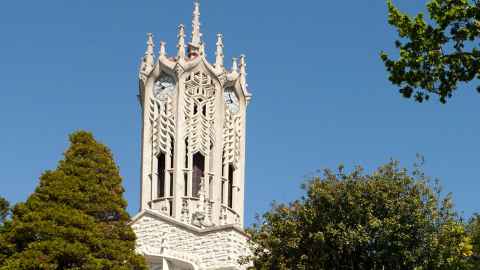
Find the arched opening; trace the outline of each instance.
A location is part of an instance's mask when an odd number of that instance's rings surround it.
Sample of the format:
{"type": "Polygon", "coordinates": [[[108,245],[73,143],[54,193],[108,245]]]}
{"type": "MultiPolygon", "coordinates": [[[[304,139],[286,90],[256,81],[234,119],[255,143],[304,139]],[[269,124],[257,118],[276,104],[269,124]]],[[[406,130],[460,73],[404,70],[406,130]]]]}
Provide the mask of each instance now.
{"type": "Polygon", "coordinates": [[[157,168],[157,175],[158,179],[157,184],[157,194],[158,198],[162,198],[165,197],[165,177],[166,161],[166,157],[165,153],[161,152],[157,157],[157,163],[158,161],[157,168]]]}
{"type": "Polygon", "coordinates": [[[200,191],[202,178],[204,177],[205,165],[205,157],[200,153],[196,153],[193,157],[193,163],[192,192],[192,196],[197,198],[200,197],[200,191]]]}
{"type": "Polygon", "coordinates": [[[188,138],[186,138],[185,141],[185,159],[184,164],[185,162],[185,168],[188,169],[189,167],[189,149],[188,138]]]}
{"type": "Polygon", "coordinates": [[[233,208],[233,197],[234,179],[234,175],[235,169],[233,165],[231,163],[229,166],[228,185],[228,207],[233,208]]]}
{"type": "Polygon", "coordinates": [[[170,153],[170,168],[171,170],[169,176],[170,181],[169,184],[170,189],[169,192],[169,196],[172,197],[173,197],[174,187],[174,178],[173,169],[175,168],[174,164],[175,160],[175,141],[173,137],[171,135],[170,138],[170,144],[171,142],[170,148],[171,152],[170,153]]]}
{"type": "Polygon", "coordinates": [[[174,165],[175,159],[174,160],[175,148],[175,141],[173,137],[174,136],[170,136],[170,169],[174,169],[174,165]]]}

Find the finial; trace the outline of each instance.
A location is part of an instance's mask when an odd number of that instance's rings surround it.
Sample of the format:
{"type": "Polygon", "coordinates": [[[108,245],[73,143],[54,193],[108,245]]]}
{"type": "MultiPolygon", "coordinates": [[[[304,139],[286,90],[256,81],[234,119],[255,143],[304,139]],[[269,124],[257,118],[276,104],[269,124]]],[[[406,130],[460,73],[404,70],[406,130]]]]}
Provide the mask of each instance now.
{"type": "Polygon", "coordinates": [[[246,56],[242,54],[240,57],[240,76],[242,85],[247,86],[246,79],[247,75],[247,71],[246,56]]]}
{"type": "Polygon", "coordinates": [[[194,5],[193,17],[192,22],[192,36],[191,45],[198,47],[200,48],[202,35],[201,31],[200,14],[201,16],[200,9],[200,5],[199,0],[195,0],[194,5]]]}
{"type": "Polygon", "coordinates": [[[147,49],[146,54],[152,55],[153,57],[154,53],[154,47],[153,34],[151,33],[147,33],[147,49]]]}
{"type": "Polygon", "coordinates": [[[232,72],[237,73],[238,73],[238,65],[237,60],[238,60],[237,58],[233,58],[232,71],[232,72]]]}
{"type": "Polygon", "coordinates": [[[147,37],[147,48],[144,57],[143,57],[140,69],[140,73],[147,75],[150,73],[153,68],[155,59],[154,58],[154,49],[153,34],[148,32],[147,37]]]}
{"type": "Polygon", "coordinates": [[[215,67],[218,69],[223,68],[224,64],[224,54],[223,50],[224,46],[223,40],[223,36],[220,32],[218,35],[217,33],[217,40],[216,47],[217,45],[216,54],[216,58],[215,67]]]}
{"type": "Polygon", "coordinates": [[[240,57],[240,73],[245,75],[247,74],[246,71],[246,57],[243,53],[240,57]]]}
{"type": "Polygon", "coordinates": [[[165,57],[166,55],[166,43],[163,41],[160,42],[160,47],[159,56],[161,57],[165,57]]]}
{"type": "Polygon", "coordinates": [[[180,59],[184,59],[185,57],[185,26],[182,24],[181,24],[178,29],[179,29],[178,40],[178,46],[177,44],[178,51],[177,58],[180,59]]]}

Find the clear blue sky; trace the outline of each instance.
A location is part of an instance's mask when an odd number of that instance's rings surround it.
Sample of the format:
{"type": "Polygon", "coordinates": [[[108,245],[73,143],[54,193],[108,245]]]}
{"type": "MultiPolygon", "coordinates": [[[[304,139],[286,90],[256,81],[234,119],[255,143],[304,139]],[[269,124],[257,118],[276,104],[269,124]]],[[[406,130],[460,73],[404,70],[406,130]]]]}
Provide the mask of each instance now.
{"type": "MultiPolygon", "coordinates": [[[[479,152],[480,148],[479,135],[480,97],[472,87],[463,87],[448,105],[433,103],[420,105],[401,98],[389,81],[378,55],[381,50],[394,51],[395,30],[388,26],[385,0],[305,1],[204,0],[202,4],[202,19],[208,53],[212,60],[216,32],[224,32],[227,58],[245,53],[248,57],[249,85],[255,95],[248,114],[248,144],[246,214],[247,223],[251,223],[255,214],[265,211],[273,200],[286,201],[298,198],[302,193],[300,186],[307,174],[321,168],[335,168],[340,162],[348,166],[361,165],[370,171],[394,157],[410,168],[417,152],[425,155],[427,173],[442,180],[445,190],[453,193],[457,208],[467,216],[480,210],[479,152]]],[[[193,0],[142,0],[22,1],[4,1],[0,10],[0,194],[15,202],[25,200],[37,184],[39,175],[46,169],[53,169],[67,146],[67,134],[78,129],[90,130],[112,149],[123,175],[130,212],[136,214],[139,198],[140,112],[137,97],[137,69],[145,48],[146,32],[154,32],[157,43],[161,38],[168,43],[168,52],[175,53],[176,31],[178,23],[190,24],[193,0]]],[[[423,10],[425,1],[397,0],[398,5],[410,13],[423,10]]]]}

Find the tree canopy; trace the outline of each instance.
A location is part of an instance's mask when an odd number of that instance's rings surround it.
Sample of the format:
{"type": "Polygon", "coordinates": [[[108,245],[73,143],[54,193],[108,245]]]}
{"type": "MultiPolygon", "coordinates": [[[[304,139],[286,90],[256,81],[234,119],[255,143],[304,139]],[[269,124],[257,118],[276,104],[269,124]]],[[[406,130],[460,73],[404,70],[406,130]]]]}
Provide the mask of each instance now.
{"type": "MultiPolygon", "coordinates": [[[[476,0],[430,0],[427,6],[430,19],[426,19],[424,14],[420,13],[414,17],[401,12],[392,2],[388,0],[389,18],[388,22],[398,30],[399,39],[395,43],[398,50],[398,58],[394,59],[386,53],[382,53],[381,56],[390,75],[389,80],[394,84],[400,87],[400,93],[407,98],[413,97],[418,102],[429,100],[432,95],[438,97],[441,103],[446,103],[462,83],[469,83],[480,78],[480,51],[478,46],[480,30],[480,2],[476,0]]],[[[480,86],[476,89],[480,92],[480,86]]]]}
{"type": "Polygon", "coordinates": [[[39,185],[25,203],[20,203],[14,207],[11,224],[2,235],[3,241],[3,263],[0,255],[0,270],[45,269],[112,269],[119,270],[146,269],[144,258],[135,254],[135,236],[128,224],[129,216],[125,209],[127,204],[123,197],[122,179],[109,149],[96,141],[90,133],[79,131],[70,136],[70,146],[55,170],[46,172],[41,176],[39,185]]]}
{"type": "Polygon", "coordinates": [[[471,221],[468,227],[469,234],[472,239],[473,249],[474,254],[472,258],[474,266],[475,266],[474,269],[480,269],[480,215],[476,215],[471,221]]]}
{"type": "Polygon", "coordinates": [[[337,173],[327,170],[323,176],[315,177],[305,185],[306,196],[288,204],[276,204],[248,231],[252,236],[253,261],[256,269],[315,269],[319,270],[326,269],[357,269],[361,270],[390,269],[434,270],[439,269],[469,269],[472,252],[471,240],[466,233],[464,225],[453,211],[450,196],[442,197],[436,185],[431,185],[427,177],[419,169],[411,174],[400,168],[396,162],[391,162],[368,176],[360,168],[347,175],[341,167],[337,173]]]}
{"type": "Polygon", "coordinates": [[[0,226],[5,221],[8,215],[10,209],[10,205],[8,201],[5,199],[1,197],[0,198],[0,226]]]}

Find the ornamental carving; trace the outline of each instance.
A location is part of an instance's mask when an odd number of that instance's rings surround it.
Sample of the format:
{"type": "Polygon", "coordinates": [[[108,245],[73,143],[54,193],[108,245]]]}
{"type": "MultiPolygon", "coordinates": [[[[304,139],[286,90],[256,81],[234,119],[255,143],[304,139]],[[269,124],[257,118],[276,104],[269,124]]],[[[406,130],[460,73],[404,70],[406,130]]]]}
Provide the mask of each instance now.
{"type": "Polygon", "coordinates": [[[201,152],[204,156],[208,156],[210,152],[210,147],[215,141],[215,130],[214,126],[215,122],[215,86],[211,77],[203,72],[199,71],[190,74],[185,81],[185,105],[184,109],[185,113],[185,134],[189,141],[189,147],[188,151],[191,153],[201,152]]]}

